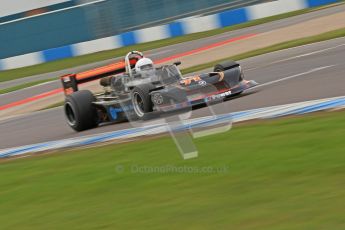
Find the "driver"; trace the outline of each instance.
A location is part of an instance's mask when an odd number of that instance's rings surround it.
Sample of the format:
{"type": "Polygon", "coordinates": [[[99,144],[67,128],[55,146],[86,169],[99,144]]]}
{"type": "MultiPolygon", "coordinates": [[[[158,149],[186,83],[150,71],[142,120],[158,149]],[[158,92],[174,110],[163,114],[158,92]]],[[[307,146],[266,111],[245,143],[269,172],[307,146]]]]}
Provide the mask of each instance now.
{"type": "Polygon", "coordinates": [[[144,57],[137,61],[137,63],[135,65],[135,69],[136,73],[140,73],[142,76],[143,77],[150,77],[154,75],[155,75],[155,70],[153,62],[151,59],[147,58],[144,57]]]}

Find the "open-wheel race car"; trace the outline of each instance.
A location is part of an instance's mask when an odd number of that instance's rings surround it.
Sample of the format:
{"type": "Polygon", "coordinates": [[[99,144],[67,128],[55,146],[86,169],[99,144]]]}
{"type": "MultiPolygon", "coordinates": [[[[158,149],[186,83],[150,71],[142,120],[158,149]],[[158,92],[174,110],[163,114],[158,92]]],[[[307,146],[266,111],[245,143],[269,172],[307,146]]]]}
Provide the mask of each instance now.
{"type": "Polygon", "coordinates": [[[195,76],[183,77],[177,66],[182,62],[176,62],[172,64],[155,67],[153,63],[150,59],[144,57],[142,53],[137,51],[132,51],[126,55],[125,59],[119,62],[88,71],[75,74],[69,74],[61,77],[63,87],[66,97],[64,106],[64,110],[69,126],[75,130],[80,131],[93,128],[104,122],[114,122],[128,120],[149,119],[151,114],[164,113],[215,101],[221,101],[225,98],[242,93],[245,90],[258,84],[254,81],[248,81],[244,79],[243,72],[240,65],[233,61],[228,61],[217,64],[214,68],[214,72],[203,73],[195,76]],[[87,82],[92,81],[100,78],[100,85],[103,86],[103,92],[94,94],[88,90],[79,90],[77,85],[87,82]]]}

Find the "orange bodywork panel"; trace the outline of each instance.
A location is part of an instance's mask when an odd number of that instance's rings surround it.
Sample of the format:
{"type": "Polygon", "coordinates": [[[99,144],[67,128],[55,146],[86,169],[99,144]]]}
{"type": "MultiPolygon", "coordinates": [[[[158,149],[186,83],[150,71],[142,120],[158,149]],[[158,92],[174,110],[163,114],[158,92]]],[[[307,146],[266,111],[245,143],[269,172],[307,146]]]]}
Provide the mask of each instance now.
{"type": "Polygon", "coordinates": [[[123,61],[116,63],[94,69],[79,73],[76,74],[76,79],[78,80],[82,80],[90,78],[98,75],[102,75],[111,72],[113,72],[120,69],[125,70],[125,62],[123,61]]]}
{"type": "MultiPolygon", "coordinates": [[[[68,74],[60,77],[63,87],[65,95],[68,95],[74,92],[78,91],[78,85],[83,83],[88,82],[109,76],[125,72],[126,68],[125,62],[124,60],[119,62],[100,67],[82,72],[74,74],[68,74]]],[[[130,63],[131,67],[135,66],[135,65],[138,60],[137,58],[132,58],[134,59],[130,59],[130,63]]]]}

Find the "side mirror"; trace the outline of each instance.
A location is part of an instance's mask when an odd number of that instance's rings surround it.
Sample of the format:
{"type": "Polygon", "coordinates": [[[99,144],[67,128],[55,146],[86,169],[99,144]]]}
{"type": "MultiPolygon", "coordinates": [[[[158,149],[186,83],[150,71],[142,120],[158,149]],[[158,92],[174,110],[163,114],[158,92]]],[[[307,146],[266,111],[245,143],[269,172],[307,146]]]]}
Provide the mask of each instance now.
{"type": "Polygon", "coordinates": [[[181,65],[181,61],[177,61],[173,63],[173,64],[177,66],[180,65],[181,65]]]}

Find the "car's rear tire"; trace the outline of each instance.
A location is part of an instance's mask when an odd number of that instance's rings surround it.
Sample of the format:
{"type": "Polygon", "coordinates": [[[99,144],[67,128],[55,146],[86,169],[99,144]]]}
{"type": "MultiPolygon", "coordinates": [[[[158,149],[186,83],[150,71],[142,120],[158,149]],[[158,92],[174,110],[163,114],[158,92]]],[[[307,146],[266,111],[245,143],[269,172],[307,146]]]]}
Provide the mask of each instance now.
{"type": "Polygon", "coordinates": [[[231,60],[227,61],[226,61],[216,64],[214,67],[214,72],[221,72],[232,68],[235,67],[239,66],[240,65],[236,62],[231,60]]]}
{"type": "Polygon", "coordinates": [[[72,128],[76,131],[81,131],[89,129],[94,128],[98,125],[98,119],[97,112],[95,108],[92,104],[96,99],[90,91],[86,90],[81,90],[67,96],[65,102],[64,109],[67,122],[71,128],[72,128]]]}
{"type": "Polygon", "coordinates": [[[138,120],[136,119],[144,120],[149,118],[149,114],[153,111],[153,104],[151,99],[150,92],[154,87],[150,84],[145,84],[134,87],[131,92],[131,99],[133,107],[133,115],[130,119],[138,120]]]}

